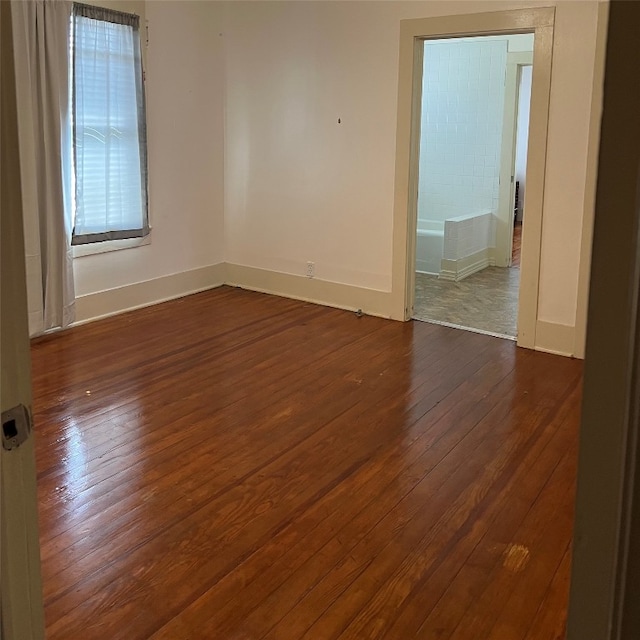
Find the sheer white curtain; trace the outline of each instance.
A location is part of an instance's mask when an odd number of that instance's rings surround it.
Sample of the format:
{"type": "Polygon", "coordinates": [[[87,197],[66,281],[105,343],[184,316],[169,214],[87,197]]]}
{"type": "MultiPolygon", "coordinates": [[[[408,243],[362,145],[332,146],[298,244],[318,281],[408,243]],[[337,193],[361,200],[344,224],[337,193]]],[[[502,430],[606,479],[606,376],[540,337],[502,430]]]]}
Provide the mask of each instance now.
{"type": "Polygon", "coordinates": [[[30,0],[12,2],[21,170],[23,195],[26,260],[30,335],[36,335],[52,328],[65,327],[73,321],[75,308],[71,243],[71,132],[68,119],[69,91],[69,66],[68,41],[72,3],[65,0],[30,0]]]}

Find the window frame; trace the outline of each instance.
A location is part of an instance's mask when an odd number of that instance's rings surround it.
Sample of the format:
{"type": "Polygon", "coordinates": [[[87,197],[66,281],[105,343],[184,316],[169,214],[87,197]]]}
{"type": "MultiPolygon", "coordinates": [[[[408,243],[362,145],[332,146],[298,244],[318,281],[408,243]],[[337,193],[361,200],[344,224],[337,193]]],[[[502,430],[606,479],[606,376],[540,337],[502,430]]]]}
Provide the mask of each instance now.
{"type": "Polygon", "coordinates": [[[149,212],[148,155],[145,88],[146,76],[144,66],[144,50],[141,37],[141,26],[146,23],[140,13],[120,11],[97,5],[74,2],[72,11],[70,29],[70,102],[69,113],[71,126],[72,164],[73,187],[72,192],[72,237],[71,242],[74,257],[140,246],[149,244],[151,230],[149,212]],[[76,27],[75,22],[78,17],[132,27],[134,43],[134,73],[136,85],[136,98],[139,154],[140,158],[140,177],[142,204],[142,227],[134,229],[110,230],[94,233],[76,234],[76,200],[77,196],[76,173],[76,120],[75,31],[76,27]]]}

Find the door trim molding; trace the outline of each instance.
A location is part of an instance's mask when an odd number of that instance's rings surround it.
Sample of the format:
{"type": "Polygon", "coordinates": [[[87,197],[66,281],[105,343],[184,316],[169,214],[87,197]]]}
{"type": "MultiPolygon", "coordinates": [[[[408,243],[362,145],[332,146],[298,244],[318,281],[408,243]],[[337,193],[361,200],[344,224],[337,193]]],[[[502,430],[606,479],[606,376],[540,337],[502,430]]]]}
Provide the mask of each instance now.
{"type": "Polygon", "coordinates": [[[515,184],[515,163],[517,136],[520,93],[520,75],[522,66],[531,66],[533,62],[533,52],[508,52],[507,59],[501,152],[499,202],[497,218],[496,241],[496,265],[502,267],[510,267],[512,260],[513,233],[514,213],[513,208],[515,184]]]}
{"type": "Polygon", "coordinates": [[[419,114],[421,101],[422,40],[434,38],[492,35],[504,33],[535,33],[534,46],[529,147],[527,161],[527,189],[525,195],[525,205],[528,217],[528,227],[522,241],[520,295],[518,315],[518,345],[534,349],[537,315],[548,120],[555,7],[547,7],[419,19],[401,20],[400,31],[394,208],[392,278],[392,317],[410,320],[413,301],[413,264],[415,257],[415,237],[417,194],[417,166],[420,130],[419,114]]]}

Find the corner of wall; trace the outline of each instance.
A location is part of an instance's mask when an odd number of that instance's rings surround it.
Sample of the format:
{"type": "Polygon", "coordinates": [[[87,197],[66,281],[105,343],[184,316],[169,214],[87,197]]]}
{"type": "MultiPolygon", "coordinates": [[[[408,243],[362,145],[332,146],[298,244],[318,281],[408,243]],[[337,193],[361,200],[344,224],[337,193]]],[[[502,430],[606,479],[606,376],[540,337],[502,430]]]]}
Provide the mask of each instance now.
{"type": "Polygon", "coordinates": [[[187,271],[164,276],[141,282],[89,294],[76,298],[76,325],[159,303],[220,286],[226,282],[226,263],[220,263],[187,271]]]}
{"type": "Polygon", "coordinates": [[[279,272],[237,264],[226,264],[227,284],[256,291],[352,311],[361,311],[368,315],[399,320],[405,319],[394,317],[391,309],[391,293],[367,288],[279,272]]]}

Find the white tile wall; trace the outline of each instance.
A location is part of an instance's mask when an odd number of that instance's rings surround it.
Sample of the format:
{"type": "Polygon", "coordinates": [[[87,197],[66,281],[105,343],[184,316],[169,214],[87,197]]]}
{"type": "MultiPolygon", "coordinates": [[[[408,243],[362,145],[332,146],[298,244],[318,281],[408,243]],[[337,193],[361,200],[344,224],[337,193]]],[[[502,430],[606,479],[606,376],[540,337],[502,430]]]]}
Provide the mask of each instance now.
{"type": "Polygon", "coordinates": [[[418,215],[419,221],[435,220],[440,221],[466,214],[497,211],[505,77],[507,50],[507,40],[461,42],[451,41],[425,42],[424,57],[423,92],[419,174],[418,215]]]}
{"type": "Polygon", "coordinates": [[[490,211],[485,213],[469,214],[449,219],[444,223],[444,240],[443,259],[456,260],[470,256],[487,248],[495,246],[495,217],[490,211]]]}

